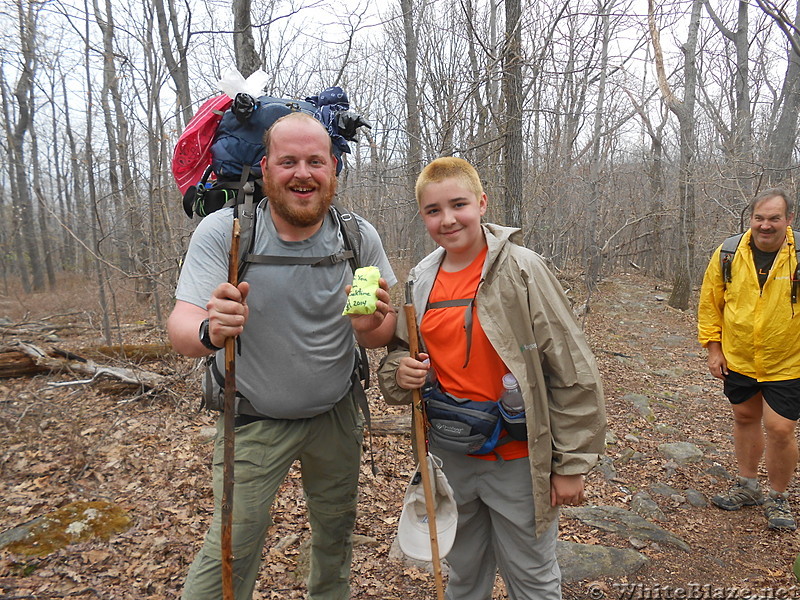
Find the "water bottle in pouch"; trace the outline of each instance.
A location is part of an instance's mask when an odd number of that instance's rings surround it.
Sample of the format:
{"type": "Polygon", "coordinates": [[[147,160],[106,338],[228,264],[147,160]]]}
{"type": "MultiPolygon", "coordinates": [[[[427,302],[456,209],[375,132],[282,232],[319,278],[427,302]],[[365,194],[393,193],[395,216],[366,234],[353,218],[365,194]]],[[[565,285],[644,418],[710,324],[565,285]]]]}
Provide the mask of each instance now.
{"type": "Polygon", "coordinates": [[[527,440],[527,430],[525,416],[525,409],[524,402],[520,388],[516,378],[512,373],[506,373],[502,379],[504,390],[499,399],[500,411],[503,417],[506,430],[513,439],[518,440],[527,440]]]}

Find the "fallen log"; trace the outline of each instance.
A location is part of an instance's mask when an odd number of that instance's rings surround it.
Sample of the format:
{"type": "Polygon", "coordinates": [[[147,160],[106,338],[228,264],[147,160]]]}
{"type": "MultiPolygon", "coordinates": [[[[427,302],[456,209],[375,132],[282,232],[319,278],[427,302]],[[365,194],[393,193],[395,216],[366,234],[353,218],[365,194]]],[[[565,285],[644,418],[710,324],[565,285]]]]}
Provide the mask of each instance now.
{"type": "Polygon", "coordinates": [[[0,352],[0,378],[19,377],[29,376],[50,370],[46,368],[38,365],[30,356],[23,352],[4,348],[0,352]]]}
{"type": "Polygon", "coordinates": [[[174,357],[176,354],[169,343],[161,343],[159,344],[122,344],[110,346],[99,346],[84,350],[84,354],[91,358],[95,358],[99,356],[110,358],[115,358],[134,361],[143,361],[163,359],[169,357],[174,357]]]}
{"type": "Polygon", "coordinates": [[[140,369],[104,366],[70,353],[55,350],[47,351],[28,343],[18,342],[0,348],[0,377],[16,377],[51,371],[67,371],[91,376],[90,380],[80,383],[88,383],[102,377],[106,377],[147,389],[164,387],[167,382],[166,378],[158,374],[140,369]]]}
{"type": "Polygon", "coordinates": [[[374,435],[411,435],[411,422],[408,414],[388,415],[376,415],[372,414],[370,432],[374,435]]]}

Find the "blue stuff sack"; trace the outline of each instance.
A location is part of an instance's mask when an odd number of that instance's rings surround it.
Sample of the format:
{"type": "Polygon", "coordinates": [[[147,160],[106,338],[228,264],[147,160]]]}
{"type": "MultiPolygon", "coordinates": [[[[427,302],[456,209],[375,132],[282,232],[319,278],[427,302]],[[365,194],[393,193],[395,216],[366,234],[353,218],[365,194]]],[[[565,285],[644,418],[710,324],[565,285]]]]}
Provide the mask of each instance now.
{"type": "Polygon", "coordinates": [[[432,446],[458,453],[480,455],[491,453],[498,444],[503,427],[503,422],[497,402],[477,401],[458,398],[442,390],[438,385],[423,388],[423,396],[425,400],[427,417],[429,422],[428,438],[432,446]]]}

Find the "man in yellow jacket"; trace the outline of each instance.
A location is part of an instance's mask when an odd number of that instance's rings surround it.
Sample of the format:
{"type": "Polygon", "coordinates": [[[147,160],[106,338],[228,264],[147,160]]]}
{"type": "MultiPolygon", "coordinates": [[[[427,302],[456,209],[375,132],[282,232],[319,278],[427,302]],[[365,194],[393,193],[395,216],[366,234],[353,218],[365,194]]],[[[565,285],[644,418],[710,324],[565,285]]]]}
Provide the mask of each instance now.
{"type": "Polygon", "coordinates": [[[795,428],[800,412],[800,305],[796,305],[797,288],[792,289],[797,263],[794,235],[790,226],[793,216],[792,203],[786,190],[773,188],[759,194],[750,206],[750,229],[742,236],[734,255],[723,254],[724,260],[729,260],[729,279],[723,275],[722,245],[714,252],[704,276],[698,310],[698,340],[708,351],[708,366],[712,375],[724,381],[724,393],[731,403],[734,417],[733,437],[739,477],[731,489],[712,498],[714,505],[726,510],[738,510],[744,506],[763,505],[769,528],[796,530],[796,522],[789,504],[787,488],[798,462],[795,428]],[[757,476],[760,460],[763,453],[770,488],[766,496],[762,493],[757,476]]]}

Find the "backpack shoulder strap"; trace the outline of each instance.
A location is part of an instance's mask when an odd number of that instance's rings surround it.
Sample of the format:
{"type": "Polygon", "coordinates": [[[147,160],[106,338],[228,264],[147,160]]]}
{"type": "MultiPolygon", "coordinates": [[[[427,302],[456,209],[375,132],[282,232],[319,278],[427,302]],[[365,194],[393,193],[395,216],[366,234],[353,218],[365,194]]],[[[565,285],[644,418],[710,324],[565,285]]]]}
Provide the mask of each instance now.
{"type": "MultiPolygon", "coordinates": [[[[353,271],[362,266],[361,258],[362,236],[358,222],[354,214],[332,203],[329,210],[331,214],[339,225],[341,231],[346,252],[351,255],[349,259],[351,267],[353,271]]],[[[371,419],[369,405],[365,390],[370,387],[370,373],[369,360],[365,348],[356,343],[356,358],[353,375],[353,393],[357,403],[362,410],[368,431],[371,431],[371,419]],[[359,382],[363,380],[363,385],[359,382]]],[[[370,433],[370,459],[373,475],[377,474],[372,446],[372,437],[370,433]]]]}
{"type": "Polygon", "coordinates": [[[240,228],[238,280],[242,281],[249,264],[246,258],[253,248],[255,236],[256,209],[257,205],[255,197],[255,184],[248,180],[250,169],[250,165],[244,165],[235,199],[231,201],[234,209],[234,217],[239,219],[240,228]]]}
{"type": "Polygon", "coordinates": [[[720,253],[720,260],[723,282],[723,286],[731,281],[731,264],[742,238],[745,233],[741,233],[728,237],[723,241],[720,253]]]}
{"type": "Polygon", "coordinates": [[[361,258],[362,236],[358,222],[354,214],[334,204],[331,204],[330,211],[332,215],[339,225],[344,239],[345,249],[352,252],[351,265],[353,271],[362,266],[361,258]]]}

